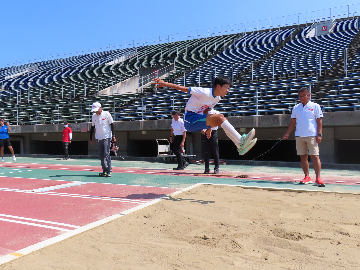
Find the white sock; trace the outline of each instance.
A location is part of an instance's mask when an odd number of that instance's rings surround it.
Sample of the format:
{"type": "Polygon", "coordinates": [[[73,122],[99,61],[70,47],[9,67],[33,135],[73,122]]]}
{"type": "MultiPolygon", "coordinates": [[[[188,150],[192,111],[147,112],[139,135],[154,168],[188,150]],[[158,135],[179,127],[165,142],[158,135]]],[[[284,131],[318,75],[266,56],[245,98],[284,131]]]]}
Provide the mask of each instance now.
{"type": "Polygon", "coordinates": [[[241,138],[241,136],[229,122],[228,119],[221,124],[221,126],[224,130],[227,135],[234,143],[237,147],[238,148],[240,148],[241,138]]]}

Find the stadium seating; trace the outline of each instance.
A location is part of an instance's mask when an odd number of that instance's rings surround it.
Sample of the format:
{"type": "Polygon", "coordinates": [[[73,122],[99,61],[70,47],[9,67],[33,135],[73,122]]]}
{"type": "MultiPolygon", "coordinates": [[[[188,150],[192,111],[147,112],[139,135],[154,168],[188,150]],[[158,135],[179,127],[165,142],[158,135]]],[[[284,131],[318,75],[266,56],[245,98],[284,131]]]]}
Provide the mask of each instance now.
{"type": "Polygon", "coordinates": [[[296,26],[205,38],[194,39],[128,48],[81,55],[61,59],[49,60],[4,68],[0,68],[0,78],[1,94],[0,107],[1,115],[13,124],[25,125],[38,124],[56,124],[64,121],[81,123],[91,121],[90,106],[95,101],[100,101],[104,109],[112,113],[116,121],[150,120],[171,118],[171,110],[184,108],[189,95],[172,89],[166,89],[155,91],[150,87],[144,93],[95,97],[98,91],[137,75],[140,69],[175,64],[175,70],[165,79],[181,85],[210,87],[214,76],[222,75],[233,79],[233,85],[228,94],[217,106],[217,110],[227,116],[286,114],[290,113],[292,108],[298,101],[298,89],[304,86],[315,87],[322,80],[330,80],[332,84],[321,99],[317,100],[325,111],[359,110],[360,106],[360,53],[356,53],[354,59],[347,64],[347,76],[328,78],[319,76],[319,70],[328,71],[334,68],[334,63],[344,57],[344,51],[354,39],[359,30],[359,19],[344,19],[338,21],[330,34],[320,36],[306,37],[310,29],[309,25],[296,26]],[[247,74],[240,79],[234,79],[237,74],[247,74]],[[254,63],[258,63],[252,72],[248,73],[254,63]]]}

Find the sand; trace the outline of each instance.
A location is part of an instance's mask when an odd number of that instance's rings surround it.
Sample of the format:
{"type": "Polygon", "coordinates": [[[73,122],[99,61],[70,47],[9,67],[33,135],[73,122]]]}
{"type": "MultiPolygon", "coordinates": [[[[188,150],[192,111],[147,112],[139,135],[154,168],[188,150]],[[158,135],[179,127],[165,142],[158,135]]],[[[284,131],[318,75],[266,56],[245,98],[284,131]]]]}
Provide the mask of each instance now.
{"type": "Polygon", "coordinates": [[[295,192],[273,191],[226,186],[202,185],[103,225],[0,266],[0,269],[123,269],[360,269],[360,195],[313,192],[295,192]]]}

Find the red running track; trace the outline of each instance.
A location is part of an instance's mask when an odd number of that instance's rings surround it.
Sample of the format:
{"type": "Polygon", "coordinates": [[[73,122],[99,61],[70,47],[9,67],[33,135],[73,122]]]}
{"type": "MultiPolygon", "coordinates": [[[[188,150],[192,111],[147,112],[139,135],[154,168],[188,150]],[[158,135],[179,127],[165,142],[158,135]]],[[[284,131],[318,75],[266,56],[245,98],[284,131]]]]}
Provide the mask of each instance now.
{"type": "Polygon", "coordinates": [[[81,227],[133,208],[178,191],[178,189],[154,187],[131,186],[111,184],[89,183],[21,178],[2,177],[0,181],[0,203],[1,207],[0,214],[0,257],[9,254],[13,254],[22,249],[40,242],[81,227]],[[51,190],[54,186],[56,189],[51,190]]]}

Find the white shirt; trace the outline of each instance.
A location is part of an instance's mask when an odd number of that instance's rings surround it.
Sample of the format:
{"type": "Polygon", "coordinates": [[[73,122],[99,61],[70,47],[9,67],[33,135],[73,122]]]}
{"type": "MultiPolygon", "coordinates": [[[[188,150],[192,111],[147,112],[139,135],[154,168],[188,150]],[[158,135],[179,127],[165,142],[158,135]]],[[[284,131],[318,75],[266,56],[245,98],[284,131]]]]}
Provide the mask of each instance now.
{"type": "Polygon", "coordinates": [[[100,140],[110,138],[112,137],[111,128],[110,124],[114,122],[113,121],[111,114],[107,111],[102,111],[100,115],[97,115],[95,112],[92,116],[92,126],[95,126],[95,139],[100,140]]]}
{"type": "Polygon", "coordinates": [[[179,118],[178,121],[174,121],[176,120],[172,119],[172,126],[174,135],[183,135],[183,134],[186,130],[184,126],[184,122],[183,119],[179,118]]]}
{"type": "Polygon", "coordinates": [[[198,114],[202,114],[205,109],[209,108],[213,108],[220,100],[220,96],[214,96],[214,93],[212,88],[193,87],[189,87],[189,94],[191,94],[191,96],[188,101],[185,109],[186,111],[190,111],[198,114]]]}
{"type": "Polygon", "coordinates": [[[319,104],[309,101],[305,106],[301,103],[294,106],[291,117],[296,119],[296,127],[295,136],[300,137],[308,137],[317,135],[317,124],[316,119],[323,117],[323,113],[319,104]]]}

